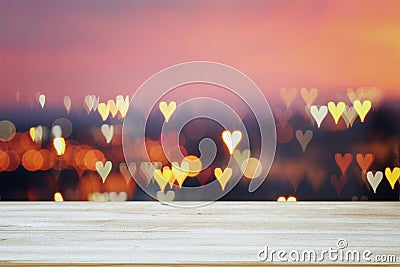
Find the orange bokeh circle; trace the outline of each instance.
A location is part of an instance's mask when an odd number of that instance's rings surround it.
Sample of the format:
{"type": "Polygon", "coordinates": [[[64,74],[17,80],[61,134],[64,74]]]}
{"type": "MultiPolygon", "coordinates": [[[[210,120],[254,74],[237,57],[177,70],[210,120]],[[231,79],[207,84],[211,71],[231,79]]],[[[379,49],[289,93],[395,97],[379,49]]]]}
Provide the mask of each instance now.
{"type": "Polygon", "coordinates": [[[49,170],[53,166],[55,161],[55,157],[53,153],[52,154],[49,150],[43,149],[39,151],[42,155],[43,159],[43,163],[41,167],[40,166],[40,170],[49,170]]]}
{"type": "Polygon", "coordinates": [[[10,159],[8,153],[0,150],[0,172],[3,171],[7,170],[8,167],[10,163],[10,159]]]}
{"type": "Polygon", "coordinates": [[[23,155],[22,160],[22,164],[24,167],[26,169],[30,171],[36,171],[40,169],[41,168],[44,161],[42,154],[38,151],[34,150],[27,150],[23,155]]]}
{"type": "Polygon", "coordinates": [[[96,171],[96,162],[101,161],[104,165],[105,160],[105,156],[104,155],[101,151],[97,150],[90,150],[86,152],[84,156],[84,164],[87,169],[92,171],[96,171]]]}
{"type": "Polygon", "coordinates": [[[16,170],[19,166],[21,161],[19,154],[13,151],[9,151],[7,152],[9,157],[10,161],[9,165],[6,171],[10,171],[9,172],[16,170]]]}

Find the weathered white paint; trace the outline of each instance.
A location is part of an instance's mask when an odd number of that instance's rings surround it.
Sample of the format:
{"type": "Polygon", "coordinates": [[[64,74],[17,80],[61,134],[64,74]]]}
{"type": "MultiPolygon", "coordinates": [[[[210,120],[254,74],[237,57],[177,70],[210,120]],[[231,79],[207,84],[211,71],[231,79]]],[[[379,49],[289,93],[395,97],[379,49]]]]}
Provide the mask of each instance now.
{"type": "Polygon", "coordinates": [[[314,249],[318,251],[336,246],[338,238],[345,238],[349,245],[348,249],[371,250],[376,254],[395,255],[400,263],[400,202],[297,202],[289,203],[267,202],[217,202],[201,208],[189,209],[175,208],[155,202],[134,202],[112,203],[74,202],[55,203],[51,202],[1,202],[0,207],[0,265],[19,264],[62,263],[68,265],[75,263],[152,263],[157,264],[168,263],[185,264],[189,263],[222,264],[235,263],[239,265],[248,264],[268,264],[257,261],[257,252],[266,245],[273,249],[297,250],[314,249]]]}

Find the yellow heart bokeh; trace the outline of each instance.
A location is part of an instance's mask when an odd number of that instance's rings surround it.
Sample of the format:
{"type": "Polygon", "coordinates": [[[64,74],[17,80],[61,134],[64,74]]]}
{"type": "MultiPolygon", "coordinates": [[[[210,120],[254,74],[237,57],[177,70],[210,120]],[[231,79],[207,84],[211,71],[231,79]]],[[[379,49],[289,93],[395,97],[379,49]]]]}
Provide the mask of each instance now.
{"type": "Polygon", "coordinates": [[[288,198],[283,197],[285,196],[281,196],[277,198],[277,202],[296,202],[297,200],[297,198],[293,196],[289,196],[288,198]]]}
{"type": "Polygon", "coordinates": [[[341,116],[345,110],[345,103],[343,102],[338,102],[335,106],[335,103],[333,102],[329,102],[328,105],[328,109],[330,112],[335,121],[336,124],[338,124],[338,122],[341,116]]]}
{"type": "Polygon", "coordinates": [[[370,110],[372,106],[372,105],[371,101],[367,100],[363,101],[363,103],[360,102],[362,101],[356,100],[355,100],[353,104],[354,108],[358,114],[360,118],[361,122],[364,122],[364,120],[366,116],[370,110]]]}
{"type": "Polygon", "coordinates": [[[232,174],[232,169],[230,168],[226,168],[223,172],[221,168],[215,168],[214,171],[214,175],[220,184],[223,191],[225,187],[230,178],[231,178],[232,174]]]}
{"type": "Polygon", "coordinates": [[[35,127],[31,127],[29,131],[31,139],[33,140],[31,141],[35,141],[36,139],[36,133],[35,132],[36,128],[35,127]]]}
{"type": "Polygon", "coordinates": [[[99,103],[97,109],[103,121],[104,121],[108,118],[110,111],[109,106],[104,103],[99,103]]]}
{"type": "Polygon", "coordinates": [[[108,107],[113,118],[115,117],[118,112],[118,109],[116,104],[113,99],[111,99],[107,101],[107,107],[108,107]]]}
{"type": "Polygon", "coordinates": [[[161,191],[164,192],[165,188],[168,183],[171,183],[171,180],[175,177],[173,177],[171,169],[167,166],[164,166],[162,171],[157,169],[155,170],[154,171],[153,175],[155,180],[159,186],[161,191]]]}
{"type": "Polygon", "coordinates": [[[165,119],[165,122],[168,122],[170,118],[174,112],[176,108],[176,102],[172,101],[168,104],[164,101],[159,103],[159,108],[165,119]]]}
{"type": "Polygon", "coordinates": [[[62,194],[60,192],[56,192],[55,194],[54,192],[54,201],[57,202],[62,202],[64,201],[63,198],[62,194]]]}
{"type": "Polygon", "coordinates": [[[40,125],[36,127],[31,127],[29,131],[30,136],[33,142],[38,143],[42,141],[43,135],[43,127],[40,125]]]}
{"type": "Polygon", "coordinates": [[[172,165],[172,173],[175,179],[178,183],[179,187],[181,188],[189,173],[189,166],[188,162],[182,162],[181,167],[177,162],[173,162],[172,165]]]}
{"type": "Polygon", "coordinates": [[[392,172],[388,166],[385,170],[385,173],[386,177],[390,184],[392,189],[394,189],[395,184],[398,179],[399,179],[400,175],[400,169],[399,167],[395,167],[392,172]]]}

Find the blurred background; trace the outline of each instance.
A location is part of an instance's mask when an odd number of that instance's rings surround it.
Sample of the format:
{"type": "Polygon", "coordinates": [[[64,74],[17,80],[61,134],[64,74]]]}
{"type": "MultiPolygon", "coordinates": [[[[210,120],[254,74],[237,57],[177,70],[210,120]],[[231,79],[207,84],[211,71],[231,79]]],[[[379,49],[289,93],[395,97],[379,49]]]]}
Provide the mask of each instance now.
{"type": "MultiPolygon", "coordinates": [[[[247,190],[251,175],[245,176],[235,188],[225,196],[224,200],[275,200],[291,197],[298,200],[399,200],[400,96],[400,22],[398,1],[135,1],[17,1],[0,1],[0,200],[86,200],[103,201],[152,200],[132,179],[131,172],[140,179],[147,179],[148,186],[160,189],[158,183],[140,166],[126,166],[121,144],[122,124],[129,107],[129,100],[139,86],[152,75],[169,66],[184,62],[197,60],[218,62],[232,66],[249,76],[261,89],[269,103],[275,118],[278,142],[274,164],[264,184],[251,195],[247,190]],[[321,106],[326,106],[328,113],[322,116],[321,106]],[[335,112],[339,113],[335,122],[335,112]]],[[[180,149],[186,156],[199,157],[198,141],[205,136],[216,140],[219,152],[213,165],[183,182],[185,186],[198,186],[215,180],[214,167],[223,166],[230,153],[221,139],[222,127],[207,120],[195,120],[179,134],[180,149]]],[[[224,100],[237,109],[251,137],[251,147],[256,151],[259,145],[258,130],[250,111],[236,96],[227,94],[216,86],[184,86],[164,97],[162,101],[179,103],[192,97],[206,95],[224,100]]],[[[149,130],[146,136],[146,148],[153,161],[171,167],[160,149],[160,129],[165,118],[157,105],[148,119],[149,130]]],[[[191,197],[179,195],[179,188],[167,185],[165,192],[174,191],[167,197],[185,200],[191,197]]],[[[144,151],[134,150],[139,159],[144,151]]],[[[136,116],[144,116],[138,107],[136,116]]]]}

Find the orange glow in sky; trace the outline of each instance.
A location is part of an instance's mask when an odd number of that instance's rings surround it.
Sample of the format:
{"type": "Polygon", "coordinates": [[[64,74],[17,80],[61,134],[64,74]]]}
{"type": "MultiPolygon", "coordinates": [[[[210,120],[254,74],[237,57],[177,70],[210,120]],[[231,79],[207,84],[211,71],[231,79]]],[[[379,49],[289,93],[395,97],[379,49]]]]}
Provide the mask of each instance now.
{"type": "Polygon", "coordinates": [[[54,102],[61,103],[64,96],[68,94],[72,99],[81,103],[86,94],[95,94],[104,99],[114,97],[118,94],[131,95],[149,76],[168,66],[187,61],[200,60],[216,61],[230,65],[244,72],[257,83],[269,99],[278,99],[280,87],[317,87],[320,91],[319,97],[326,98],[340,94],[345,95],[347,87],[376,86],[383,89],[386,97],[400,97],[400,15],[400,1],[319,1],[167,1],[99,1],[1,1],[0,6],[0,88],[2,95],[0,102],[5,105],[11,100],[15,101],[15,91],[21,92],[21,99],[31,97],[38,91],[45,93],[50,104],[54,102]]]}

